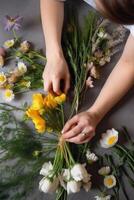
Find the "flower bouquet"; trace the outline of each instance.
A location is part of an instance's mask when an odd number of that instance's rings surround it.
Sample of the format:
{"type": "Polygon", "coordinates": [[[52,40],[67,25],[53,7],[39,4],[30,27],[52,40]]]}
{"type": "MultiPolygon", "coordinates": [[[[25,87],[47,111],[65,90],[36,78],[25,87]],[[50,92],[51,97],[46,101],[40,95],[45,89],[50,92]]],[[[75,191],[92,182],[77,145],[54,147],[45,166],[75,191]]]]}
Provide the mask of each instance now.
{"type": "MultiPolygon", "coordinates": [[[[110,130],[103,134],[99,144],[102,148],[111,148],[111,154],[96,155],[92,144],[88,144],[78,145],[70,144],[63,139],[62,134],[62,130],[66,121],[75,114],[78,113],[83,98],[88,88],[93,88],[95,79],[100,78],[100,71],[104,65],[110,61],[111,57],[114,53],[113,48],[119,44],[123,40],[124,32],[117,37],[117,29],[110,35],[106,28],[109,22],[97,17],[95,13],[90,12],[85,21],[84,28],[79,25],[77,18],[71,16],[67,26],[67,30],[64,34],[63,45],[65,56],[69,64],[71,73],[73,78],[72,98],[68,101],[65,93],[58,96],[54,94],[34,93],[30,105],[26,103],[21,107],[17,107],[10,104],[2,103],[0,105],[1,112],[0,117],[1,128],[0,131],[0,164],[1,170],[0,175],[1,179],[0,184],[0,199],[8,199],[12,200],[19,199],[26,199],[32,189],[38,186],[34,185],[39,181],[39,189],[45,193],[56,193],[55,200],[66,200],[68,195],[72,193],[78,193],[82,187],[87,192],[89,192],[93,183],[91,169],[88,172],[88,168],[92,168],[97,164],[98,168],[97,174],[102,178],[104,184],[99,187],[100,193],[95,198],[99,200],[119,199],[119,190],[121,187],[126,197],[127,195],[120,180],[120,173],[126,172],[125,166],[122,161],[127,158],[126,163],[133,173],[134,165],[133,153],[131,150],[133,143],[131,144],[131,148],[127,148],[118,144],[117,145],[119,132],[114,129],[110,130]],[[113,150],[119,158],[117,163],[113,157],[113,150]],[[15,119],[16,112],[21,113],[21,119],[15,119]],[[66,106],[69,106],[68,115],[66,111],[66,106]],[[29,123],[35,126],[31,129],[29,123]],[[39,173],[43,177],[40,181],[39,173]]],[[[11,96],[18,92],[22,92],[22,81],[30,81],[31,85],[41,81],[42,65],[38,59],[45,60],[39,53],[29,49],[29,43],[25,42],[19,43],[20,39],[15,34],[14,29],[19,28],[18,21],[12,25],[16,45],[15,48],[11,45],[13,41],[8,41],[11,46],[9,50],[11,56],[19,58],[16,71],[23,74],[13,85],[12,95],[7,91],[7,96],[12,100],[11,96]],[[29,67],[25,66],[27,62],[31,65],[29,67]]],[[[8,77],[2,72],[0,79],[5,81],[1,85],[7,84],[8,77]]],[[[19,18],[14,18],[7,17],[8,20],[15,22],[19,18]]],[[[133,180],[127,173],[127,177],[133,186],[133,180]]],[[[40,88],[40,84],[30,88],[40,88]]]]}

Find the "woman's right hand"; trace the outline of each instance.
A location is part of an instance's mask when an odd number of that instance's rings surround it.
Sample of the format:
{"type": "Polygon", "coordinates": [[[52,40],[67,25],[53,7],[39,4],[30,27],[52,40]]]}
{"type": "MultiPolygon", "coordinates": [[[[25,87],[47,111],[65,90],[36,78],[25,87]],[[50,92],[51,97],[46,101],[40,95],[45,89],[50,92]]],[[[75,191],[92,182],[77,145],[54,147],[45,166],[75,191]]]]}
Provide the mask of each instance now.
{"type": "Polygon", "coordinates": [[[58,54],[58,55],[53,52],[49,53],[51,54],[47,54],[47,62],[43,73],[44,85],[44,90],[47,92],[52,92],[57,94],[58,95],[63,92],[66,93],[67,93],[68,90],[70,86],[70,75],[67,63],[64,57],[63,53],[58,54]],[[61,91],[61,81],[63,81],[64,85],[62,86],[62,90],[64,91],[61,91]]]}

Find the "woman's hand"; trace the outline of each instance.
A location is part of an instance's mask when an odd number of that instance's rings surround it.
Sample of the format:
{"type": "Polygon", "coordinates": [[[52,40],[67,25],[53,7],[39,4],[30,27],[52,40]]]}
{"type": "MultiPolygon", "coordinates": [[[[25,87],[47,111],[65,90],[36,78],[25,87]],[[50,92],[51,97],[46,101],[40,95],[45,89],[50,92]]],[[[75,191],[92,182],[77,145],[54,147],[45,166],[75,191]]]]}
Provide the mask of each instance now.
{"type": "Polygon", "coordinates": [[[93,112],[90,110],[83,112],[75,116],[65,124],[65,125],[62,132],[63,134],[63,136],[62,136],[66,141],[78,144],[80,144],[88,142],[95,136],[95,130],[99,120],[97,114],[93,112]]]}
{"type": "Polygon", "coordinates": [[[58,95],[62,92],[67,93],[68,90],[70,86],[70,77],[69,70],[67,64],[63,55],[57,55],[59,56],[55,55],[52,51],[51,56],[47,56],[47,63],[45,67],[43,75],[44,83],[44,90],[47,92],[52,92],[57,94],[58,95]],[[61,85],[61,81],[63,81],[62,83],[65,85],[61,85]],[[64,91],[61,91],[61,87],[62,89],[64,91]]]}

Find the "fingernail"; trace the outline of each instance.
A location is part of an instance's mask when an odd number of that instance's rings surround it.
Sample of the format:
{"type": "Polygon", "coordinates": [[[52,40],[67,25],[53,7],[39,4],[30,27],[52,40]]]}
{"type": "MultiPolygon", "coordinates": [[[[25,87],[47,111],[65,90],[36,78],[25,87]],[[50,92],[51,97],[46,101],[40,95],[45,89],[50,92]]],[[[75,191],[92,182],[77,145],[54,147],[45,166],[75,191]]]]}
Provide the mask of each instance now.
{"type": "Polygon", "coordinates": [[[63,135],[64,131],[64,130],[62,130],[61,132],[63,135]]]}

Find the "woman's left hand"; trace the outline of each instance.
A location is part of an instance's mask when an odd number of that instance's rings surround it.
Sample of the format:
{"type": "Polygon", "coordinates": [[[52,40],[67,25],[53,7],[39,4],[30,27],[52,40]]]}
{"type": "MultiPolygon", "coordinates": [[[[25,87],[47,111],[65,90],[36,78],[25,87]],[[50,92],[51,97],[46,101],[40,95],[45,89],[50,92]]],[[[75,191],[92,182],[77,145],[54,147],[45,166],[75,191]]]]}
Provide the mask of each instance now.
{"type": "Polygon", "coordinates": [[[63,133],[62,137],[67,141],[73,143],[80,144],[88,142],[95,136],[95,130],[98,122],[97,117],[94,113],[89,110],[84,112],[83,112],[75,116],[66,123],[63,129],[62,133],[63,133]]]}

